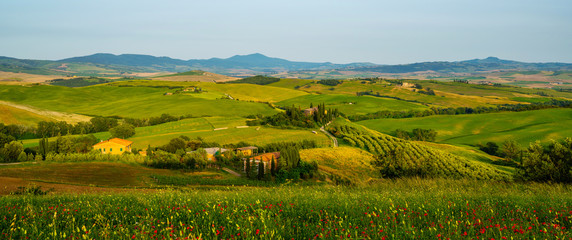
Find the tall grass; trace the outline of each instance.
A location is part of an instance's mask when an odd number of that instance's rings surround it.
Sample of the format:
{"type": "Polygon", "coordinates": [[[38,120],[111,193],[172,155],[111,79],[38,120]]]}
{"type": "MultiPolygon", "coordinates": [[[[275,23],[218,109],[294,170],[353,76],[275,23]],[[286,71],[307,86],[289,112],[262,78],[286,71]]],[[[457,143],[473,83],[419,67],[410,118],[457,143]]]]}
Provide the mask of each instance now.
{"type": "Polygon", "coordinates": [[[220,191],[195,191],[189,192],[165,191],[149,194],[128,194],[21,196],[10,196],[0,197],[0,236],[9,239],[31,238],[58,239],[64,238],[131,239],[179,238],[208,239],[309,239],[317,238],[334,239],[465,239],[563,239],[571,236],[571,191],[565,185],[526,185],[515,183],[495,183],[470,180],[408,179],[393,181],[383,181],[367,188],[351,188],[324,186],[318,187],[237,188],[220,191]]]}

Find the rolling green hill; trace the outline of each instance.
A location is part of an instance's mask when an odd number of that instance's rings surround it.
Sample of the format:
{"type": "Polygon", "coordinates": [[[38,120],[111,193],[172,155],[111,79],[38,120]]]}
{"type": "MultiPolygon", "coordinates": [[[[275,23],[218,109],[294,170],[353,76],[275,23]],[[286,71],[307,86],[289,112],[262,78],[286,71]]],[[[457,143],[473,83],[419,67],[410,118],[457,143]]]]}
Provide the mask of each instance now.
{"type": "MultiPolygon", "coordinates": [[[[175,91],[162,87],[119,87],[111,85],[101,85],[72,89],[65,87],[38,85],[40,86],[12,86],[0,85],[0,100],[30,105],[38,108],[89,115],[108,116],[117,116],[139,118],[154,116],[158,116],[165,113],[177,116],[189,114],[195,116],[243,116],[255,114],[270,115],[277,112],[267,105],[253,102],[236,101],[225,99],[215,99],[215,96],[209,95],[204,99],[201,94],[178,94],[167,96],[163,94],[175,91]]],[[[225,97],[220,93],[219,98],[225,97]]]]}
{"type": "Polygon", "coordinates": [[[49,121],[53,120],[52,118],[21,109],[0,103],[0,123],[8,124],[29,125],[34,125],[41,121],[49,121]]]}
{"type": "Polygon", "coordinates": [[[545,142],[552,140],[556,140],[572,136],[572,109],[548,109],[522,112],[507,112],[483,114],[436,116],[432,116],[420,118],[402,119],[380,119],[361,121],[358,123],[375,130],[388,134],[396,129],[411,130],[416,128],[433,129],[437,131],[437,142],[460,145],[475,145],[479,143],[483,144],[490,141],[499,143],[511,139],[516,141],[523,146],[528,146],[529,143],[538,140],[545,142]]]}
{"type": "Polygon", "coordinates": [[[419,104],[387,98],[382,98],[370,96],[357,96],[338,94],[310,94],[303,96],[292,98],[276,103],[277,105],[284,106],[299,106],[303,109],[309,107],[309,103],[313,103],[315,105],[319,103],[325,103],[327,108],[336,108],[341,112],[347,115],[362,114],[370,113],[384,110],[399,111],[404,109],[421,110],[428,108],[426,106],[419,104]]]}
{"type": "MultiPolygon", "coordinates": [[[[321,133],[314,134],[311,129],[281,129],[262,126],[246,127],[246,119],[238,117],[203,117],[201,118],[193,118],[151,126],[136,128],[136,134],[127,140],[133,141],[133,147],[139,149],[146,149],[148,145],[159,146],[168,143],[171,139],[183,135],[192,138],[200,137],[207,142],[215,142],[221,144],[235,144],[241,142],[246,142],[251,144],[262,145],[275,142],[293,141],[295,142],[304,139],[316,141],[318,145],[326,147],[331,145],[331,140],[325,135],[321,133]]],[[[22,141],[25,147],[32,147],[38,145],[39,139],[27,139],[22,141]]],[[[94,133],[95,137],[101,140],[107,139],[111,136],[109,132],[94,133]]],[[[55,141],[55,136],[48,141],[55,141]]]]}
{"type": "Polygon", "coordinates": [[[289,141],[298,141],[302,139],[315,140],[320,146],[329,146],[330,142],[329,138],[322,134],[314,134],[309,130],[301,130],[279,129],[267,127],[244,127],[246,119],[233,117],[208,117],[204,118],[185,119],[180,121],[167,123],[154,126],[144,127],[136,129],[136,134],[128,140],[134,141],[134,147],[139,148],[146,148],[149,144],[156,146],[168,143],[170,139],[183,135],[193,138],[200,137],[209,142],[216,142],[220,144],[228,144],[241,142],[245,142],[258,145],[262,145],[274,142],[289,141]]]}

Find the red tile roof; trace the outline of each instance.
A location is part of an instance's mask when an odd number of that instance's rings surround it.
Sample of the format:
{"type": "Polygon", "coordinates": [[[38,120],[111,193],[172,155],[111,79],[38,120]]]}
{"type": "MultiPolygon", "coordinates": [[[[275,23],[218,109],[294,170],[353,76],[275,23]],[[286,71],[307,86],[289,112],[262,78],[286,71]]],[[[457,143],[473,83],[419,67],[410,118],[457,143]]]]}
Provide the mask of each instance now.
{"type": "Polygon", "coordinates": [[[262,154],[251,158],[249,159],[256,160],[261,160],[265,162],[270,162],[273,156],[276,162],[280,157],[280,152],[270,152],[272,153],[268,153],[262,154]]]}

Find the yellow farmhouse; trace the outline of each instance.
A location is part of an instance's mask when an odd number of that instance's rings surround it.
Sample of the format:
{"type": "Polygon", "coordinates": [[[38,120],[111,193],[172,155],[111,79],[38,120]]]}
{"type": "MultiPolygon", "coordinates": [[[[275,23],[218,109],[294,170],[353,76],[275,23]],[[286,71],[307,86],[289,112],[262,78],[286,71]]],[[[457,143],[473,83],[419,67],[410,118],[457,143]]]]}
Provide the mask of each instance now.
{"type": "Polygon", "coordinates": [[[125,152],[131,152],[131,146],[133,142],[126,140],[118,138],[115,138],[104,141],[102,141],[94,145],[93,148],[105,154],[121,154],[125,152]]]}
{"type": "Polygon", "coordinates": [[[247,147],[237,148],[236,151],[238,153],[242,153],[243,156],[251,156],[257,153],[258,148],[253,146],[251,146],[247,147]]]}

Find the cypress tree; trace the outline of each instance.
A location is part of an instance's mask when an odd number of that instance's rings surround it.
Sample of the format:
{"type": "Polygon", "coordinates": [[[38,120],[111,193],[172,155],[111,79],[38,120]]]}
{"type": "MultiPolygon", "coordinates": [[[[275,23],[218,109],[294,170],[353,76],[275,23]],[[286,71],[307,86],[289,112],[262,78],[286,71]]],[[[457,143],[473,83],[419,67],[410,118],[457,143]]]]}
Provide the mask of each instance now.
{"type": "Polygon", "coordinates": [[[250,159],[246,159],[245,162],[246,166],[245,173],[246,171],[246,176],[249,177],[250,177],[251,166],[250,166],[251,164],[250,159]]]}
{"type": "Polygon", "coordinates": [[[274,156],[272,156],[271,165],[271,169],[270,167],[271,172],[271,176],[275,176],[276,174],[276,165],[275,161],[274,156]]]}
{"type": "Polygon", "coordinates": [[[48,144],[48,140],[45,138],[41,138],[39,142],[39,150],[38,155],[39,153],[42,157],[42,159],[45,159],[47,152],[48,144]]]}
{"type": "Polygon", "coordinates": [[[260,180],[264,178],[264,171],[265,173],[264,164],[262,160],[261,160],[258,165],[258,180],[260,180]]]}

